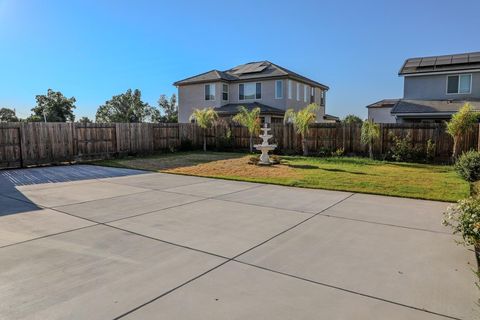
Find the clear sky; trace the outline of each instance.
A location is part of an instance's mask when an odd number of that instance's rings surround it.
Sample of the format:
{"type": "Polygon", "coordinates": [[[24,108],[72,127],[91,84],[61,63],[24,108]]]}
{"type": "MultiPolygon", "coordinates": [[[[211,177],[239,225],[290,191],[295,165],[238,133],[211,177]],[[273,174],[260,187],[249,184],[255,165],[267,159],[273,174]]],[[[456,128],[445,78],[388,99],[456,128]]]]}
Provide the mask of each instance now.
{"type": "Polygon", "coordinates": [[[20,117],[27,117],[35,103],[35,94],[45,94],[49,87],[77,100],[76,116],[94,117],[97,107],[112,96],[133,88],[141,89],[145,101],[155,105],[160,93],[169,95],[177,91],[172,82],[213,69],[224,70],[245,62],[268,60],[330,86],[327,96],[327,113],[343,117],[351,112],[365,118],[367,104],[386,98],[402,97],[403,83],[397,74],[405,59],[409,57],[480,51],[480,0],[331,1],[287,0],[196,1],[178,0],[173,1],[41,0],[0,0],[0,107],[15,107],[20,117]]]}

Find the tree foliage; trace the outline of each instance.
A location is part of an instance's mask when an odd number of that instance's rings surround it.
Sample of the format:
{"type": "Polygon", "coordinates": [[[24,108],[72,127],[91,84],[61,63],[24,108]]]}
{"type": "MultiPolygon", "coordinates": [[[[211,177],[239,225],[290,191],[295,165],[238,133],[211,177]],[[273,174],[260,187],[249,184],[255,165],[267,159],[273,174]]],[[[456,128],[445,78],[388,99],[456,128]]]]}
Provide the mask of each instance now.
{"type": "Polygon", "coordinates": [[[0,108],[0,122],[18,122],[19,120],[16,116],[15,112],[13,109],[7,108],[3,107],[5,108],[0,108]]]}
{"type": "Polygon", "coordinates": [[[458,112],[453,115],[451,119],[446,125],[446,130],[452,137],[454,141],[453,149],[452,153],[452,157],[455,161],[458,155],[458,147],[461,137],[465,134],[473,129],[474,125],[478,122],[479,114],[475,112],[469,103],[466,103],[458,112]]]}
{"type": "Polygon", "coordinates": [[[158,103],[159,108],[162,112],[163,114],[158,116],[157,122],[170,123],[177,123],[178,121],[178,112],[177,99],[175,94],[171,94],[173,95],[169,98],[171,99],[167,99],[166,95],[161,95],[157,103],[158,103]]]}
{"type": "Polygon", "coordinates": [[[233,121],[238,123],[246,127],[249,133],[249,142],[250,152],[253,152],[253,135],[259,132],[261,122],[259,117],[261,109],[257,107],[249,111],[245,106],[239,106],[239,112],[232,119],[233,121]]]}
{"type": "Polygon", "coordinates": [[[37,104],[32,110],[33,114],[26,121],[37,121],[58,122],[73,122],[75,118],[73,111],[76,107],[75,105],[76,99],[73,97],[67,98],[60,92],[54,91],[49,88],[46,95],[37,95],[35,99],[37,104]]]}
{"type": "Polygon", "coordinates": [[[78,124],[79,123],[85,124],[92,123],[94,122],[87,117],[85,116],[81,118],[78,120],[78,124]]]}
{"type": "Polygon", "coordinates": [[[200,126],[203,129],[204,133],[203,150],[206,151],[206,129],[211,128],[214,124],[216,120],[218,117],[218,115],[215,110],[211,107],[207,108],[201,109],[195,109],[190,117],[190,119],[195,121],[199,127],[200,126]]]}
{"type": "Polygon", "coordinates": [[[315,122],[317,113],[319,106],[313,103],[298,111],[293,110],[295,109],[289,109],[285,112],[284,121],[286,123],[292,123],[297,133],[301,135],[302,141],[302,148],[304,156],[308,155],[308,151],[306,141],[306,134],[308,134],[310,125],[315,122]]]}
{"type": "Polygon", "coordinates": [[[359,117],[355,115],[351,114],[349,114],[344,118],[342,122],[346,124],[362,124],[363,122],[363,120],[359,117]]]}
{"type": "Polygon", "coordinates": [[[158,115],[158,111],[147,103],[141,100],[141,91],[137,89],[133,90],[129,89],[124,93],[114,96],[109,100],[105,102],[105,104],[98,107],[96,115],[96,122],[103,123],[111,123],[115,122],[126,123],[132,123],[149,122],[158,115]]]}
{"type": "Polygon", "coordinates": [[[365,120],[362,125],[361,132],[361,141],[364,145],[368,145],[369,149],[369,156],[372,160],[373,158],[373,145],[374,141],[380,137],[380,129],[379,125],[370,120],[365,120]]]}

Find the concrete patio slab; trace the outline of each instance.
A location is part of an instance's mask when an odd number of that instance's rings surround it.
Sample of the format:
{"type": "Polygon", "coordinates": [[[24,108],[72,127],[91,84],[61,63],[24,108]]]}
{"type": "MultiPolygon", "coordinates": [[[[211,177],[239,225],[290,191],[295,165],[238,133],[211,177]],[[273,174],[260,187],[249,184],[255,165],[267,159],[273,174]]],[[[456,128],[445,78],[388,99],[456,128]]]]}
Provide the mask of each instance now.
{"type": "Polygon", "coordinates": [[[197,183],[206,182],[212,180],[207,178],[188,176],[178,175],[159,173],[149,173],[141,175],[124,177],[102,179],[102,181],[109,182],[131,186],[156,190],[162,190],[171,188],[179,186],[189,185],[197,183]]]}
{"type": "Polygon", "coordinates": [[[242,204],[217,200],[206,200],[198,202],[111,223],[111,225],[163,240],[228,257],[233,257],[303,220],[311,216],[310,214],[242,204]]]}
{"type": "Polygon", "coordinates": [[[320,215],[240,257],[239,260],[312,280],[414,307],[464,319],[471,319],[479,314],[475,301],[479,291],[474,284],[476,280],[472,269],[476,267],[474,256],[454,242],[453,236],[440,233],[395,227],[323,216],[320,215]]]}
{"type": "Polygon", "coordinates": [[[452,230],[442,225],[443,213],[451,203],[431,201],[381,196],[362,194],[356,194],[351,197],[322,213],[322,215],[328,215],[378,223],[388,224],[412,228],[416,228],[439,232],[451,233],[452,230]]]}
{"type": "Polygon", "coordinates": [[[112,319],[174,288],[223,262],[220,258],[186,249],[181,248],[103,226],[95,226],[0,249],[0,319],[112,319]]]}
{"type": "Polygon", "coordinates": [[[45,207],[53,207],[89,201],[137,193],[148,191],[149,190],[125,185],[118,185],[97,181],[92,182],[67,185],[56,187],[51,187],[44,189],[40,189],[28,190],[20,192],[11,193],[7,194],[15,198],[25,197],[36,204],[45,207]]]}
{"type": "Polygon", "coordinates": [[[36,210],[40,210],[40,208],[26,198],[22,198],[21,193],[16,197],[21,198],[21,200],[14,198],[7,197],[0,195],[0,217],[6,215],[36,210]]]}
{"type": "Polygon", "coordinates": [[[206,197],[214,197],[222,195],[236,192],[260,186],[263,185],[253,183],[234,181],[217,179],[205,182],[188,185],[172,188],[166,189],[165,191],[192,195],[206,197]]]}
{"type": "Polygon", "coordinates": [[[70,216],[48,209],[30,211],[8,215],[0,216],[0,247],[57,233],[89,226],[95,224],[85,220],[70,216]]]}
{"type": "Polygon", "coordinates": [[[332,191],[307,189],[269,185],[265,185],[261,187],[243,191],[230,195],[221,196],[217,199],[221,199],[238,202],[291,210],[313,213],[317,213],[342,200],[351,195],[351,193],[332,191]]]}
{"type": "Polygon", "coordinates": [[[98,200],[78,204],[56,207],[55,209],[64,212],[95,221],[100,222],[107,222],[149,212],[157,211],[163,209],[200,200],[204,198],[159,191],[148,191],[142,193],[126,195],[125,196],[98,200]]]}
{"type": "Polygon", "coordinates": [[[144,320],[163,319],[222,320],[227,319],[236,320],[247,319],[251,320],[278,319],[347,319],[366,320],[377,319],[400,320],[409,319],[414,320],[441,319],[445,318],[421,311],[407,308],[386,302],[342,291],[256,268],[235,262],[229,262],[201,278],[150,304],[128,315],[124,319],[140,319],[144,320]]]}

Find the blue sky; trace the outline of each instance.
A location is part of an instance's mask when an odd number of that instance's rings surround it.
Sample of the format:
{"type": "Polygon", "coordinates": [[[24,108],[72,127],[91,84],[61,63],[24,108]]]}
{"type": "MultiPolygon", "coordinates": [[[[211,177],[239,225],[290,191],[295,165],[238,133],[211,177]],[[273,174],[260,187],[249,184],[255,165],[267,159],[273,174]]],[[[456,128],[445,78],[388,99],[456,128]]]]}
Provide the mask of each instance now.
{"type": "Polygon", "coordinates": [[[365,105],[384,98],[402,97],[403,81],[396,75],[403,61],[409,57],[480,51],[480,0],[329,1],[285,0],[199,1],[176,0],[172,1],[113,1],[0,0],[0,107],[15,107],[20,116],[27,117],[35,103],[34,95],[46,93],[48,87],[77,98],[76,116],[94,117],[97,107],[112,96],[133,88],[140,88],[146,101],[155,105],[160,94],[171,94],[175,92],[174,81],[212,69],[222,70],[250,61],[269,60],[327,85],[331,88],[327,96],[327,113],[340,116],[351,113],[366,117],[365,105]]]}

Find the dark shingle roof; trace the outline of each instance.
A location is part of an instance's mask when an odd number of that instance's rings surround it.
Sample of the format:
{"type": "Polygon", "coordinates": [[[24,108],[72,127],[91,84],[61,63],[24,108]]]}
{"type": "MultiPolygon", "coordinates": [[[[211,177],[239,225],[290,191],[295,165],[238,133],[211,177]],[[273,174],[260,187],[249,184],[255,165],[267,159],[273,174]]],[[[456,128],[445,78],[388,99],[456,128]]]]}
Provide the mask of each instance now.
{"type": "Polygon", "coordinates": [[[223,106],[215,108],[215,111],[220,115],[233,115],[238,113],[240,105],[246,107],[250,111],[255,108],[259,107],[262,115],[263,114],[284,115],[285,111],[280,109],[269,106],[256,102],[252,103],[237,103],[227,104],[223,106]]]}
{"type": "Polygon", "coordinates": [[[381,100],[367,106],[367,108],[389,108],[394,106],[400,99],[383,99],[385,100],[381,100]]]}
{"type": "Polygon", "coordinates": [[[282,67],[268,61],[262,61],[258,62],[252,62],[240,65],[225,71],[214,70],[201,74],[178,81],[174,83],[175,86],[198,83],[202,83],[216,80],[233,81],[258,80],[270,78],[288,77],[302,82],[328,90],[328,86],[322,84],[282,67]]]}
{"type": "Polygon", "coordinates": [[[474,110],[480,111],[480,100],[404,100],[402,99],[397,102],[391,111],[392,114],[417,113],[454,113],[458,111],[464,104],[468,102],[474,110]]]}
{"type": "Polygon", "coordinates": [[[480,69],[480,52],[471,52],[473,53],[468,53],[449,55],[425,57],[413,58],[407,59],[400,70],[398,75],[406,75],[436,72],[455,71],[466,71],[474,69],[480,69]]]}

